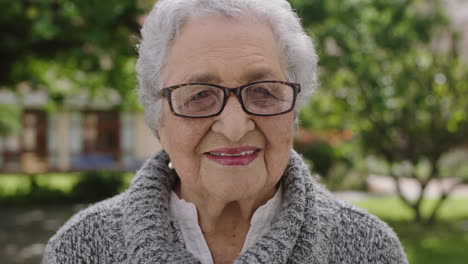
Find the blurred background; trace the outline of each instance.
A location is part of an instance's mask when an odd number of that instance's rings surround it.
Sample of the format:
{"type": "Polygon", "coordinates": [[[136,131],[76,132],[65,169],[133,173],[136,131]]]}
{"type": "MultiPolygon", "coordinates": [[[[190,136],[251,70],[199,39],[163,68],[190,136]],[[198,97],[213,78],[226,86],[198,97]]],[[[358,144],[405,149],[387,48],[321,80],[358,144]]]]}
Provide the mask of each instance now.
{"type": "MultiPolygon", "coordinates": [[[[389,223],[399,235],[411,263],[465,263],[468,258],[468,0],[290,0],[315,42],[320,58],[320,87],[300,115],[301,125],[296,134],[294,144],[324,184],[338,196],[370,211],[389,223]]],[[[139,29],[155,0],[112,0],[102,1],[80,0],[0,0],[0,59],[0,258],[3,263],[39,263],[47,240],[72,214],[94,202],[110,197],[126,189],[136,171],[145,159],[160,149],[160,145],[144,123],[142,110],[135,93],[136,81],[134,68],[137,56],[136,47],[139,41],[139,29]]]]}

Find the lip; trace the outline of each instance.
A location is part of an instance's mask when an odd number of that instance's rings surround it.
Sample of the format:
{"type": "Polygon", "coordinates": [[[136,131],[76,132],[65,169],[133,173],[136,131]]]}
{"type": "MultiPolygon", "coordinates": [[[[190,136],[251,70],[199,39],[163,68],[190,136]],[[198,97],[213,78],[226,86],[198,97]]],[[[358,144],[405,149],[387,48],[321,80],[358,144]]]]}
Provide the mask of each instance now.
{"type": "Polygon", "coordinates": [[[204,153],[209,159],[217,163],[222,165],[233,166],[245,166],[249,164],[254,161],[257,157],[260,150],[260,148],[253,146],[242,146],[238,147],[233,147],[221,148],[209,151],[204,153]],[[253,153],[239,156],[221,156],[210,154],[212,153],[219,154],[232,155],[236,155],[248,151],[253,151],[253,153]]]}

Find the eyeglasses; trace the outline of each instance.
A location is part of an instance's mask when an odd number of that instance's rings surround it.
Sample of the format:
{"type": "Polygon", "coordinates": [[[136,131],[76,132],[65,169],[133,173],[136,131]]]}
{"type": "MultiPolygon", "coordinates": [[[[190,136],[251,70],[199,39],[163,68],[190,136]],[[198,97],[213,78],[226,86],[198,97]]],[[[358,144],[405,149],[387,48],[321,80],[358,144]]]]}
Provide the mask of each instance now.
{"type": "Polygon", "coordinates": [[[240,86],[235,88],[230,88],[208,83],[188,83],[172,86],[162,89],[162,96],[168,98],[169,105],[171,110],[174,115],[183,117],[198,118],[210,117],[220,114],[223,110],[226,104],[228,97],[232,94],[236,95],[244,111],[249,114],[260,116],[272,116],[290,112],[294,107],[297,95],[300,91],[300,84],[281,81],[259,81],[240,86]]]}

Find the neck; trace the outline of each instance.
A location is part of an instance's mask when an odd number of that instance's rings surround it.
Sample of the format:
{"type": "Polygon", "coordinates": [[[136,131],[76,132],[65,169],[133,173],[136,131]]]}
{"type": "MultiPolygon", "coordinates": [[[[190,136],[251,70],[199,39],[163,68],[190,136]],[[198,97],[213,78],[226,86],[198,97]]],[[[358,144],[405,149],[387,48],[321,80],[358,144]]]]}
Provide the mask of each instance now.
{"type": "Polygon", "coordinates": [[[204,234],[216,234],[245,231],[245,235],[250,227],[250,221],[257,208],[264,204],[275,195],[276,188],[273,188],[262,193],[256,196],[238,200],[225,200],[207,195],[198,195],[195,193],[190,191],[181,184],[179,188],[176,191],[181,199],[195,204],[197,208],[199,224],[204,234]]]}
{"type": "Polygon", "coordinates": [[[253,198],[227,201],[219,198],[206,195],[198,195],[184,188],[183,183],[178,191],[179,197],[187,201],[195,204],[197,208],[199,225],[212,255],[214,263],[233,263],[240,253],[245,241],[248,232],[250,228],[250,221],[255,210],[274,196],[276,188],[270,190],[253,198]]]}

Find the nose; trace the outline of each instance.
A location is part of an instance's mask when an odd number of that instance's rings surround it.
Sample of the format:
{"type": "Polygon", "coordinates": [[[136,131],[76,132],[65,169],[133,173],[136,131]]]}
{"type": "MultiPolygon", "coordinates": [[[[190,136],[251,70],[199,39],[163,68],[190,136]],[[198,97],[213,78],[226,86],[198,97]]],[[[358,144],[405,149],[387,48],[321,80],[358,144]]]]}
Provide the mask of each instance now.
{"type": "Polygon", "coordinates": [[[221,134],[225,137],[232,142],[239,142],[247,133],[255,128],[255,123],[248,114],[244,112],[240,103],[235,95],[230,95],[227,100],[225,107],[221,113],[221,114],[216,117],[216,120],[212,126],[212,130],[217,133],[221,134]]]}

